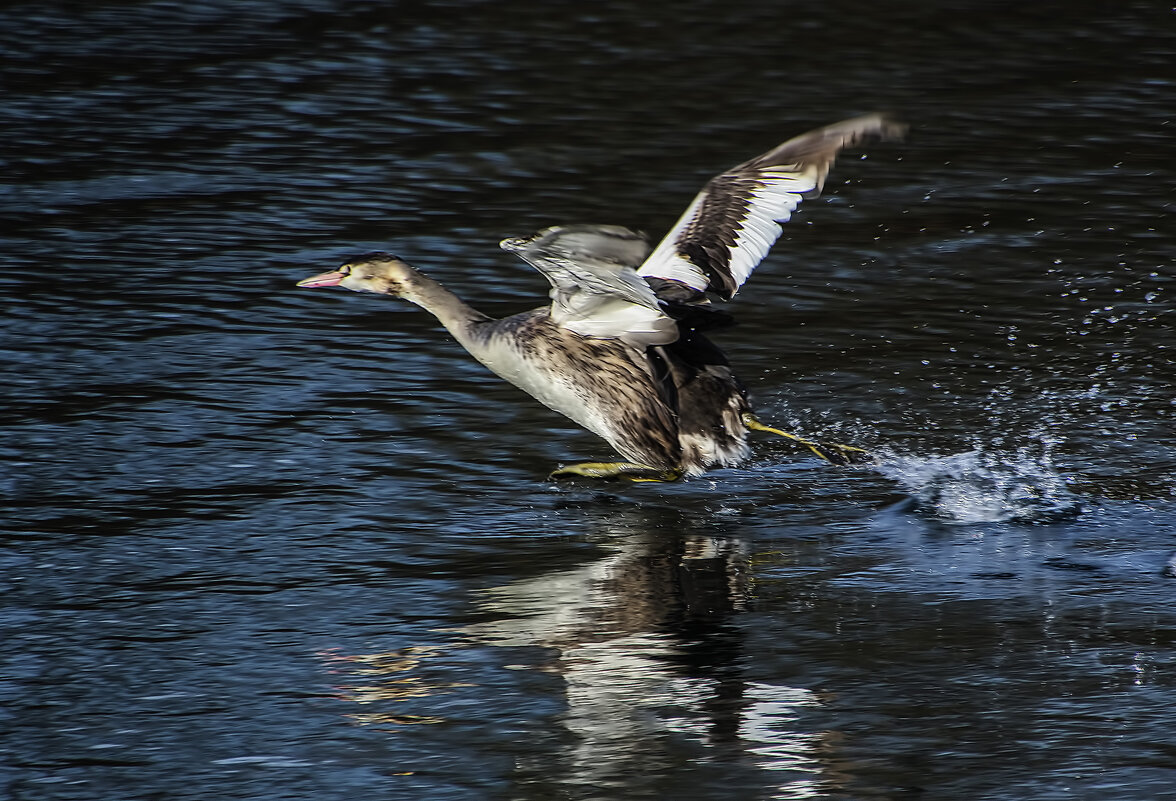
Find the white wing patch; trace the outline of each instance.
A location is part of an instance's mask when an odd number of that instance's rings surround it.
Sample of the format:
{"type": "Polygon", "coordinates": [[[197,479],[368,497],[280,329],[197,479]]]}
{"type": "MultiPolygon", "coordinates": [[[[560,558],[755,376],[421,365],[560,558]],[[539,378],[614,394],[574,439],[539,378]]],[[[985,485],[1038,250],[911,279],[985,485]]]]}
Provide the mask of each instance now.
{"type": "Polygon", "coordinates": [[[706,197],[705,190],[696,197],[668,234],[657,246],[653,252],[637,270],[637,275],[661,278],[678,281],[698,291],[705,291],[709,283],[708,277],[701,268],[678,252],[678,238],[681,233],[689,228],[706,197]]]}
{"type": "Polygon", "coordinates": [[[676,323],[659,310],[655,311],[644,306],[631,304],[619,298],[595,300],[588,304],[576,304],[562,303],[553,298],[552,319],[558,324],[580,335],[603,338],[619,338],[631,344],[644,346],[666,344],[679,338],[676,323]]]}
{"type": "Polygon", "coordinates": [[[732,252],[729,267],[732,278],[737,285],[741,286],[767,254],[782,233],[781,224],[787,222],[805,194],[816,190],[815,175],[780,173],[764,173],[762,186],[754,190],[732,252]]]}
{"type": "Polygon", "coordinates": [[[741,182],[727,190],[718,179],[701,192],[643,265],[637,271],[638,275],[676,280],[700,291],[706,291],[714,282],[712,278],[689,252],[691,243],[702,248],[709,260],[721,263],[734,286],[731,295],[747,280],[781,235],[781,224],[787,222],[803,198],[819,189],[817,171],[811,167],[793,172],[778,167],[759,174],[753,181],[741,182]]]}

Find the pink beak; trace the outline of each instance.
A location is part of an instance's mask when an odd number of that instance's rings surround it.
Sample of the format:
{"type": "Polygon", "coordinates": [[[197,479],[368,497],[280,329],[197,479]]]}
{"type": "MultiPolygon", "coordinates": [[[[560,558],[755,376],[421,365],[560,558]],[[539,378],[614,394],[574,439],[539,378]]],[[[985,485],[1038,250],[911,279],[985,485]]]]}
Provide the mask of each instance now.
{"type": "Polygon", "coordinates": [[[310,277],[300,281],[295,285],[299,287],[312,288],[325,287],[338,285],[347,275],[340,271],[331,271],[310,277]]]}

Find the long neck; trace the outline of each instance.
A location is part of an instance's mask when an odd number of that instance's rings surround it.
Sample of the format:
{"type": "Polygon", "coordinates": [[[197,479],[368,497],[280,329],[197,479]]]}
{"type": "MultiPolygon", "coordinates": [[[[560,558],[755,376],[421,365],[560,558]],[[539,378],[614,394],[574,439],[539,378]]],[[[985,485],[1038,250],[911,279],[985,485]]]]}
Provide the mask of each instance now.
{"type": "Polygon", "coordinates": [[[442,325],[464,346],[468,349],[474,340],[472,330],[475,325],[490,320],[488,316],[474,309],[436,281],[414,270],[411,277],[401,289],[401,297],[421,307],[435,316],[442,325]]]}

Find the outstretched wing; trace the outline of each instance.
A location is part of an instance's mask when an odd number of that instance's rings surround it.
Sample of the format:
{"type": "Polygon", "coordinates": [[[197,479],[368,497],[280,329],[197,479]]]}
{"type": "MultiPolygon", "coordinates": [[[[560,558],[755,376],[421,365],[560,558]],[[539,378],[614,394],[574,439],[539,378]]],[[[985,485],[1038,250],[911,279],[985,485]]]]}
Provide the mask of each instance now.
{"type": "Polygon", "coordinates": [[[531,237],[507,239],[500,243],[503,249],[515,253],[545,275],[551,283],[551,317],[554,322],[581,335],[606,338],[618,338],[637,347],[666,344],[678,337],[676,322],[665,314],[653,290],[634,270],[651,251],[645,236],[619,226],[573,225],[548,228],[531,237]]]}
{"type": "Polygon", "coordinates": [[[636,272],[640,276],[680,282],[700,292],[708,291],[730,300],[780,236],[781,227],[802,199],[818,196],[838,152],[867,138],[898,138],[905,130],[905,126],[877,113],[840,122],[799,136],[762,155],[733,168],[712,179],[695,198],[680,219],[636,272]]]}

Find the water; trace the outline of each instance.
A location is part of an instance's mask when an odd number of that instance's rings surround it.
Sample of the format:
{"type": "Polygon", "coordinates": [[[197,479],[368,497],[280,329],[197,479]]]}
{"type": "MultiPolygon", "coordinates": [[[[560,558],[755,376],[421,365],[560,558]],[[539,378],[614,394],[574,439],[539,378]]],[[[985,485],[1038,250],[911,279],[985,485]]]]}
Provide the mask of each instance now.
{"type": "Polygon", "coordinates": [[[0,13],[4,390],[0,788],[11,799],[576,798],[833,798],[1140,799],[1172,796],[1176,517],[1171,126],[1171,10],[1144,3],[1047,7],[959,3],[907,10],[866,4],[649,4],[305,2],[9,4],[0,13]],[[371,296],[293,289],[293,282],[363,250],[393,249],[495,315],[529,308],[546,292],[541,278],[494,244],[553,224],[597,221],[662,232],[708,176],[807,128],[878,108],[896,110],[913,124],[909,141],[847,155],[731,308],[741,325],[721,335],[767,422],[872,449],[873,463],[835,470],[779,439],[761,438],[749,464],[673,486],[553,485],[542,479],[557,464],[609,456],[605,446],[480,369],[421,312],[371,296]]]}

